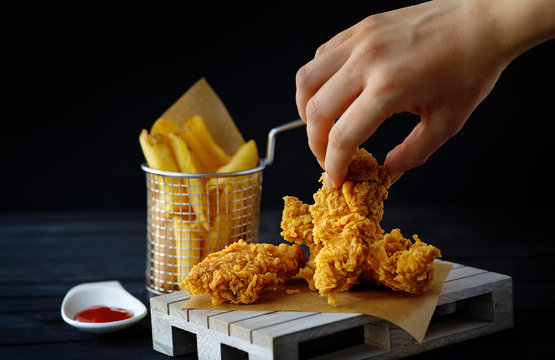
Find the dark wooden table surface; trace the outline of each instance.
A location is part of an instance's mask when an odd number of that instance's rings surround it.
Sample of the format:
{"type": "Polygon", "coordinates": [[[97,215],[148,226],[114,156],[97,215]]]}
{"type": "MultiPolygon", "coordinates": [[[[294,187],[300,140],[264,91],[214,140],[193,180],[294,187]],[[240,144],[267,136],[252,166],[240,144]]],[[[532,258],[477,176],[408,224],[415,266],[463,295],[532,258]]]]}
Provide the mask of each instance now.
{"type": "MultiPolygon", "coordinates": [[[[120,332],[101,336],[85,333],[68,326],[60,317],[60,307],[65,293],[72,287],[83,282],[119,280],[125,288],[147,304],[149,295],[145,289],[146,217],[143,211],[117,211],[112,210],[35,214],[0,215],[0,359],[107,359],[118,358],[161,359],[168,358],[152,349],[150,318],[120,332]]],[[[399,226],[406,236],[417,232],[423,241],[431,243],[442,249],[444,259],[508,275],[513,278],[514,294],[514,328],[432,351],[414,358],[466,359],[470,358],[537,359],[554,357],[553,330],[555,322],[555,243],[553,235],[555,212],[521,208],[485,209],[402,207],[388,207],[382,224],[386,231],[399,226]]],[[[262,209],[259,241],[275,243],[280,241],[279,230],[280,210],[262,209]]]]}

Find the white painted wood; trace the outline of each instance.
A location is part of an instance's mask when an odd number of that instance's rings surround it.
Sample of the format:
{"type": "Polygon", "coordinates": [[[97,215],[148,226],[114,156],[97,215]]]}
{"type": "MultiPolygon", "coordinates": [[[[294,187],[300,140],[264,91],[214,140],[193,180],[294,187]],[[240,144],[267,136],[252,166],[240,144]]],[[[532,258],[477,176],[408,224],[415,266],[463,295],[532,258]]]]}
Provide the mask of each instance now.
{"type": "Polygon", "coordinates": [[[445,282],[449,282],[455,280],[487,272],[488,271],[472,267],[459,267],[455,268],[452,268],[445,280],[445,282]]]}
{"type": "Polygon", "coordinates": [[[301,318],[305,318],[318,313],[288,311],[278,312],[274,312],[264,315],[235,322],[230,325],[230,335],[248,341],[252,342],[252,331],[255,330],[301,318]]]}
{"type": "Polygon", "coordinates": [[[508,286],[512,286],[512,281],[510,277],[496,273],[486,272],[444,283],[444,285],[440,296],[438,300],[438,305],[457,301],[486,293],[495,291],[508,286]]]}
{"type": "Polygon", "coordinates": [[[209,327],[208,320],[209,317],[220,314],[230,312],[230,310],[205,310],[189,309],[188,312],[189,322],[197,324],[207,328],[209,327]]]}
{"type": "Polygon", "coordinates": [[[328,313],[314,313],[313,315],[258,329],[252,331],[252,343],[267,347],[272,346],[273,341],[280,337],[284,337],[283,342],[297,343],[301,341],[317,338],[334,333],[338,331],[351,328],[363,324],[368,321],[368,317],[360,314],[328,313]]]}
{"type": "Polygon", "coordinates": [[[173,356],[193,352],[197,347],[199,359],[221,359],[222,344],[247,352],[250,360],[271,359],[298,359],[299,345],[306,341],[314,341],[347,329],[362,325],[364,332],[364,343],[321,356],[316,359],[393,359],[408,356],[512,327],[513,321],[512,279],[504,275],[453,263],[453,267],[445,282],[434,316],[446,319],[431,323],[422,345],[418,343],[402,329],[383,320],[360,314],[314,313],[285,311],[281,312],[268,311],[185,310],[180,307],[191,296],[184,291],[151,298],[151,312],[154,350],[173,356]],[[465,306],[456,306],[463,301],[465,306]]]}
{"type": "Polygon", "coordinates": [[[226,335],[230,335],[230,324],[240,321],[254,318],[271,313],[273,311],[234,311],[215,315],[208,318],[208,325],[209,329],[216,331],[222,332],[226,335]]]}

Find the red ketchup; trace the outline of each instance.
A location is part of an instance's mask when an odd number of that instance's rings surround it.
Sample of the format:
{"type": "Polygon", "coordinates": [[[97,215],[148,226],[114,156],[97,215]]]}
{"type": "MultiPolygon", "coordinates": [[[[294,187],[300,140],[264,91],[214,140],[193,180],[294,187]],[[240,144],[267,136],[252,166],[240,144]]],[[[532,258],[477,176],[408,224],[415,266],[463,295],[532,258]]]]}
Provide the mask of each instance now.
{"type": "Polygon", "coordinates": [[[133,316],[133,313],[127,310],[119,308],[114,308],[103,306],[97,305],[99,306],[93,306],[81,311],[75,315],[74,320],[82,322],[95,323],[101,323],[118,321],[130,318],[133,316]]]}

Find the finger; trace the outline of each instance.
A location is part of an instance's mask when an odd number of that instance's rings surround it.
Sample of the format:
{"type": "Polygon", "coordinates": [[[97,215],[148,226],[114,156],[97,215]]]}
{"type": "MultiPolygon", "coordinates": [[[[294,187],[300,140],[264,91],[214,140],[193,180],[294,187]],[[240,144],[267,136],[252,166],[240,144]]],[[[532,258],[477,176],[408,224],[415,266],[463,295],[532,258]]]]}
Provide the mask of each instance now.
{"type": "Polygon", "coordinates": [[[391,103],[382,97],[375,96],[372,88],[366,88],[348,108],[331,129],[328,142],[325,159],[325,169],[329,181],[328,185],[335,187],[339,186],[345,178],[349,164],[358,147],[375,132],[382,122],[386,119],[393,113],[390,109],[391,103]]]}
{"type": "Polygon", "coordinates": [[[341,49],[336,49],[314,59],[309,62],[299,69],[296,75],[296,103],[299,114],[301,118],[306,124],[306,106],[308,101],[329,78],[344,64],[348,57],[347,53],[341,49]]]}
{"type": "Polygon", "coordinates": [[[431,155],[451,137],[459,130],[448,124],[459,123],[449,121],[436,115],[434,119],[424,119],[418,124],[415,127],[402,143],[398,145],[387,154],[385,159],[384,166],[393,179],[397,179],[405,172],[413,168],[423,165],[431,155]]]}
{"type": "Polygon", "coordinates": [[[356,73],[344,66],[323,85],[309,101],[306,106],[307,134],[309,146],[312,151],[320,163],[323,163],[326,156],[329,134],[334,124],[335,120],[339,118],[354,101],[362,90],[362,83],[356,73]]]}
{"type": "Polygon", "coordinates": [[[320,56],[327,52],[331,51],[339,46],[349,39],[350,39],[355,31],[355,27],[353,26],[337,34],[329,40],[323,44],[319,46],[315,53],[315,57],[320,56]]]}

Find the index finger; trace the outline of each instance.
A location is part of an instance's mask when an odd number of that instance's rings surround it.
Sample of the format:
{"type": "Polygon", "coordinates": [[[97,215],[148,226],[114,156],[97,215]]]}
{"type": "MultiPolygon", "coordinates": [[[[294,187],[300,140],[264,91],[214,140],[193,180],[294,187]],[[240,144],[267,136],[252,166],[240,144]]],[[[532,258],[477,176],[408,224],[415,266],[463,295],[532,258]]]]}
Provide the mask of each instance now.
{"type": "Polygon", "coordinates": [[[375,96],[366,88],[356,99],[343,114],[333,126],[330,132],[324,165],[329,186],[338,187],[344,180],[346,176],[349,164],[358,147],[374,134],[377,129],[392,113],[389,109],[392,104],[381,97],[375,96]]]}

